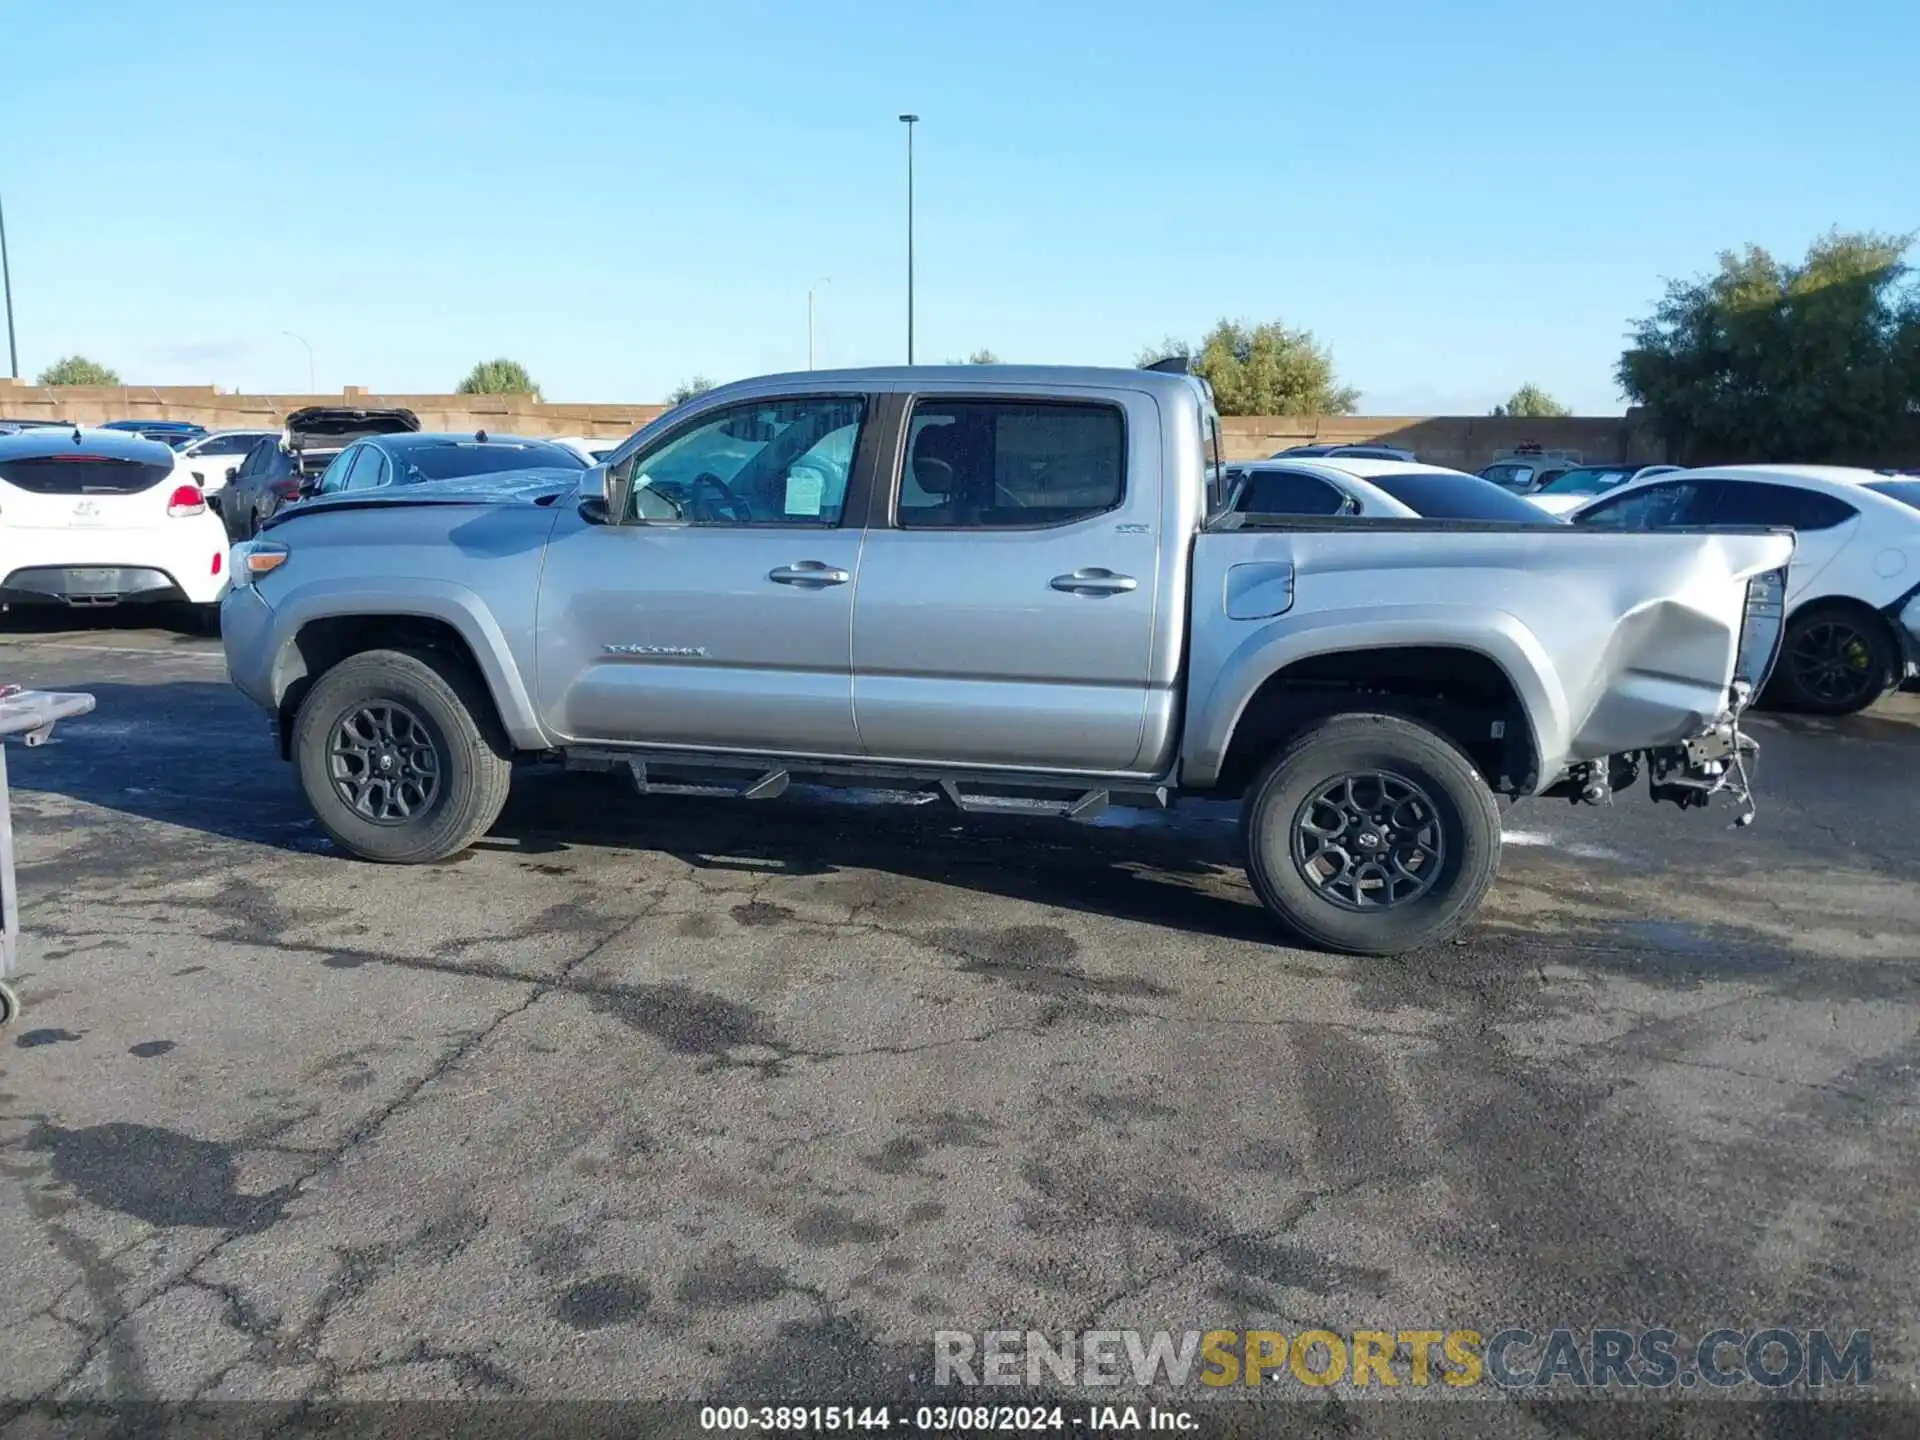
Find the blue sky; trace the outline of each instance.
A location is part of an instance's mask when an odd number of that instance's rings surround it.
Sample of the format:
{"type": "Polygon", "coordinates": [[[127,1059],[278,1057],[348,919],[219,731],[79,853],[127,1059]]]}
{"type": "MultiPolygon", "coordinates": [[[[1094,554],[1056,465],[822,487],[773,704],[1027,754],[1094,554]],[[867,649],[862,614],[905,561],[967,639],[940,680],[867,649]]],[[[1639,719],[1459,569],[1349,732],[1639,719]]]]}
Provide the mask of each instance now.
{"type": "Polygon", "coordinates": [[[980,345],[1020,361],[1122,363],[1166,334],[1196,336],[1222,314],[1312,328],[1371,413],[1479,412],[1531,379],[1588,414],[1622,408],[1610,374],[1626,328],[1671,277],[1706,269],[1719,249],[1751,241],[1794,255],[1826,227],[1920,228],[1920,9],[1911,0],[1517,3],[1004,0],[665,4],[400,0],[266,5],[0,0],[0,199],[6,204],[23,372],[75,350],[114,365],[128,381],[304,390],[310,340],[322,389],[446,390],[479,358],[518,357],[555,400],[650,400],[697,371],[719,380],[806,364],[806,289],[819,277],[817,351],[821,364],[895,363],[904,357],[904,140],[897,113],[918,111],[918,358],[960,357],[980,345]]]}

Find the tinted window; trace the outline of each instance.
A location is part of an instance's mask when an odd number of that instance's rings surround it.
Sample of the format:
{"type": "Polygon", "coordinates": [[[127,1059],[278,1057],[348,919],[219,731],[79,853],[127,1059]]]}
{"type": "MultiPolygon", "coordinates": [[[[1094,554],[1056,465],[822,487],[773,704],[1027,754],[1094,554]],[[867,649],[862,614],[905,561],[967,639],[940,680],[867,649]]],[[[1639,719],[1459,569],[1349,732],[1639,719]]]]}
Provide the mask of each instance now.
{"type": "Polygon", "coordinates": [[[1302,516],[1332,516],[1347,510],[1348,495],[1320,477],[1283,470],[1252,470],[1247,473],[1232,506],[1237,511],[1260,514],[1302,516]]]}
{"type": "Polygon", "coordinates": [[[1481,472],[1481,477],[1491,483],[1511,489],[1522,490],[1530,486],[1534,477],[1534,467],[1526,465],[1498,464],[1489,467],[1481,472]]]}
{"type": "Polygon", "coordinates": [[[377,448],[369,445],[358,447],[349,453],[353,456],[343,478],[343,489],[349,492],[369,490],[383,484],[386,478],[386,467],[385,458],[377,448]]]}
{"type": "Polygon", "coordinates": [[[257,473],[263,468],[266,457],[271,450],[277,448],[277,438],[262,438],[253,445],[240,467],[240,475],[249,476],[257,473]]]}
{"type": "Polygon", "coordinates": [[[1871,482],[1865,488],[1897,500],[1915,509],[1920,509],[1920,480],[1888,480],[1871,482]]]}
{"type": "Polygon", "coordinates": [[[1618,467],[1585,467],[1569,470],[1543,486],[1540,492],[1563,495],[1598,495],[1625,483],[1637,474],[1636,467],[1622,466],[1618,467]]]}
{"type": "Polygon", "coordinates": [[[357,449],[350,449],[335,457],[320,477],[317,488],[320,494],[334,494],[345,490],[347,474],[360,453],[357,449]]]}
{"type": "Polygon", "coordinates": [[[539,442],[507,444],[472,441],[450,441],[406,446],[396,451],[402,483],[442,480],[536,468],[585,469],[585,463],[578,454],[564,447],[539,442]]]}
{"type": "Polygon", "coordinates": [[[1688,523],[1699,524],[1775,526],[1810,531],[1825,529],[1845,522],[1858,512],[1838,498],[1815,491],[1765,482],[1720,480],[1700,482],[1700,499],[1690,510],[1688,523]]]}
{"type": "Polygon", "coordinates": [[[1584,526],[1629,530],[1653,530],[1685,524],[1685,510],[1694,488],[1690,482],[1648,485],[1598,502],[1580,512],[1573,523],[1584,526]]]}
{"type": "Polygon", "coordinates": [[[1561,523],[1538,507],[1477,476],[1436,471],[1415,471],[1368,476],[1367,481],[1425,518],[1555,524],[1561,523]]]}
{"type": "Polygon", "coordinates": [[[150,464],[77,452],[0,462],[0,480],[33,493],[54,495],[127,494],[144,491],[173,474],[171,464],[150,464]]]}
{"type": "Polygon", "coordinates": [[[1123,496],[1125,431],[1120,410],[1108,405],[1004,400],[922,401],[913,412],[897,517],[902,527],[949,528],[1032,528],[1079,520],[1116,507],[1123,496]]]}
{"type": "Polygon", "coordinates": [[[845,506],[846,493],[865,415],[865,400],[859,397],[812,397],[804,399],[751,401],[714,411],[652,448],[622,462],[633,492],[633,514],[650,521],[671,520],[710,525],[838,525],[845,506]]]}

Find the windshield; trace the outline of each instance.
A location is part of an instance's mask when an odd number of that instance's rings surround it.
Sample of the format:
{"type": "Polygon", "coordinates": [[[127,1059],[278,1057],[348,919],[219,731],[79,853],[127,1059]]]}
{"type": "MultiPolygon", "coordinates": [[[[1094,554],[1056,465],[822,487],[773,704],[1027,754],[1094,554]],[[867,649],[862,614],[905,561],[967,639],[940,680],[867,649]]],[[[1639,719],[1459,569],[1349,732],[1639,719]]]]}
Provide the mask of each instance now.
{"type": "Polygon", "coordinates": [[[1869,482],[1863,487],[1899,501],[1912,508],[1920,510],[1920,479],[1901,479],[1869,482]]]}
{"type": "Polygon", "coordinates": [[[1526,500],[1516,497],[1489,480],[1475,476],[1437,471],[1419,471],[1367,476],[1367,481],[1425,518],[1438,519],[1498,521],[1554,525],[1562,522],[1526,500]]]}
{"type": "Polygon", "coordinates": [[[409,446],[396,452],[394,458],[401,470],[401,483],[442,480],[536,468],[586,469],[586,462],[576,453],[564,447],[538,442],[508,444],[452,441],[440,444],[409,446]]]}
{"type": "Polygon", "coordinates": [[[1637,472],[1637,467],[1583,467],[1570,470],[1545,485],[1537,493],[1563,495],[1598,495],[1614,488],[1632,478],[1637,472]]]}

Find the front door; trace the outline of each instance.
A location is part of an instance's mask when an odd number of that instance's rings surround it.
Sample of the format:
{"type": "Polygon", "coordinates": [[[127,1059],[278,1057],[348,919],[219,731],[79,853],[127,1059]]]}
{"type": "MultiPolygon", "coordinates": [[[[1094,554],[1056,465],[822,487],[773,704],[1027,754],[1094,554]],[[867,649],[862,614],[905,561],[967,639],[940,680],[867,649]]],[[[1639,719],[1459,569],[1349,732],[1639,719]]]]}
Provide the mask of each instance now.
{"type": "Polygon", "coordinates": [[[864,507],[847,503],[871,406],[864,395],[752,400],[700,411],[618,465],[631,493],[619,523],[592,523],[573,509],[559,517],[544,565],[537,621],[536,682],[543,720],[551,731],[570,740],[823,756],[858,756],[851,701],[850,634],[864,507]]]}
{"type": "Polygon", "coordinates": [[[1145,402],[1132,412],[1114,401],[920,396],[910,410],[891,512],[868,535],[853,618],[854,709],[864,749],[877,759],[1075,771],[1126,772],[1141,754],[1149,696],[1160,518],[1160,432],[1155,411],[1145,402]]]}

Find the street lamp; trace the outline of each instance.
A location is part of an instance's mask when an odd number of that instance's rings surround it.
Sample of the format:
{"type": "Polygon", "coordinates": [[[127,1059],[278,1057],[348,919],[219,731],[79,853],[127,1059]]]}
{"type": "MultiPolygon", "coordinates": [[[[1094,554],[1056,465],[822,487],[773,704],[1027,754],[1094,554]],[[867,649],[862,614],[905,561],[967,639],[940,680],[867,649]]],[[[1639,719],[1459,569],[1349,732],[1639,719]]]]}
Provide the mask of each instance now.
{"type": "Polygon", "coordinates": [[[282,331],[283,335],[295,339],[305,347],[309,364],[309,394],[317,393],[315,377],[313,348],[305,338],[291,331],[282,331]]]}
{"type": "Polygon", "coordinates": [[[10,365],[9,374],[11,378],[19,378],[9,266],[4,225],[4,210],[0,207],[0,286],[4,291],[10,365]]]}
{"type": "Polygon", "coordinates": [[[821,277],[807,290],[807,367],[810,372],[814,368],[815,304],[815,291],[820,287],[831,283],[830,277],[821,277]]]}
{"type": "Polygon", "coordinates": [[[907,363],[914,364],[914,202],[913,143],[914,127],[921,118],[916,114],[901,114],[898,118],[907,128],[907,363]]]}

